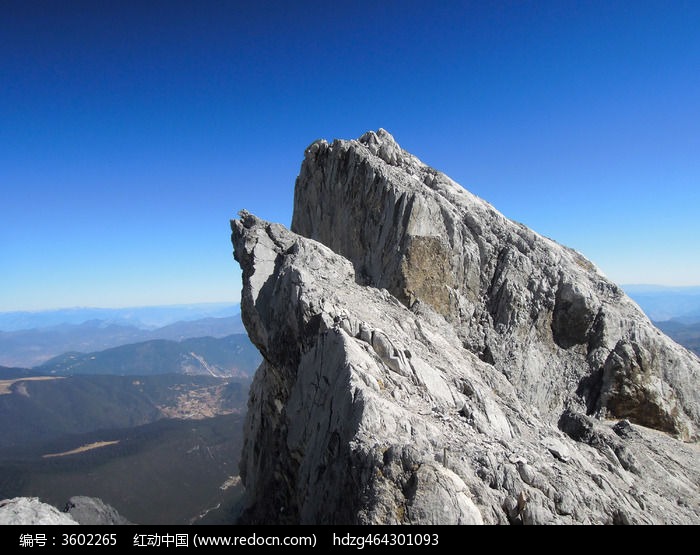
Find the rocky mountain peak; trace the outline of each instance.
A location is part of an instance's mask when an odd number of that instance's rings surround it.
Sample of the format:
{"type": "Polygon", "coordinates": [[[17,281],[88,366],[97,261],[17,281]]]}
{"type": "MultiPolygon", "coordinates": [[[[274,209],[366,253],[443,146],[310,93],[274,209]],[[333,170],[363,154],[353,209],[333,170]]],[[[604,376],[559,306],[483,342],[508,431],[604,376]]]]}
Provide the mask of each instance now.
{"type": "Polygon", "coordinates": [[[392,135],[385,130],[380,128],[377,132],[369,131],[359,138],[358,142],[366,146],[370,153],[378,157],[388,164],[395,166],[400,166],[406,163],[410,160],[410,156],[402,150],[396,142],[392,135]]]}
{"type": "Polygon", "coordinates": [[[568,402],[585,403],[587,413],[623,417],[688,438],[695,437],[700,416],[698,390],[688,398],[684,378],[697,374],[697,359],[657,331],[638,307],[585,257],[501,216],[492,206],[464,190],[450,179],[401,150],[388,132],[366,133],[357,141],[334,141],[331,145],[320,143],[304,160],[296,185],[292,231],[321,242],[352,262],[362,284],[386,289],[409,308],[418,303],[426,304],[446,318],[462,339],[465,347],[490,363],[525,391],[526,400],[554,418],[568,402]],[[569,386],[553,391],[551,384],[569,380],[569,386]],[[397,160],[408,161],[397,168],[397,160]],[[647,379],[649,373],[661,380],[647,379]]]}
{"type": "Polygon", "coordinates": [[[700,422],[699,359],[656,330],[633,301],[580,254],[504,217],[488,204],[399,147],[391,134],[381,129],[354,140],[317,141],[308,147],[296,183],[291,231],[244,213],[232,223],[234,254],[243,269],[242,316],[250,336],[265,358],[252,386],[241,474],[250,501],[245,518],[251,522],[459,523],[498,522],[696,522],[700,514],[697,445],[698,428],[700,422]],[[684,486],[671,494],[670,469],[682,478],[684,486]]]}

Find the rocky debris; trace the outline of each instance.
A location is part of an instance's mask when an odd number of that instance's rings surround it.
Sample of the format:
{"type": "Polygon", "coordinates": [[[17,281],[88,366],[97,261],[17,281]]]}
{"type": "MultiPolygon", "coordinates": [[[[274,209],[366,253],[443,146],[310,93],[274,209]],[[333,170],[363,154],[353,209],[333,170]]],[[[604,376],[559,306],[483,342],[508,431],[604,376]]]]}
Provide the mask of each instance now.
{"type": "Polygon", "coordinates": [[[74,496],[69,499],[64,509],[64,513],[68,514],[78,523],[84,525],[128,525],[132,523],[118,513],[116,509],[104,503],[101,499],[92,497],[82,496],[74,496]]]}
{"type": "Polygon", "coordinates": [[[247,331],[264,358],[251,388],[240,469],[248,500],[243,523],[427,523],[700,523],[700,461],[697,444],[678,440],[697,438],[699,360],[655,330],[633,302],[580,255],[507,220],[488,205],[399,148],[388,133],[380,130],[355,141],[316,142],[308,148],[296,188],[293,227],[307,238],[245,212],[232,222],[233,252],[243,271],[242,315],[247,331]]]}
{"type": "Polygon", "coordinates": [[[0,501],[0,524],[5,525],[77,525],[78,523],[70,515],[61,512],[56,508],[51,505],[42,502],[37,498],[19,497],[0,501]]]}

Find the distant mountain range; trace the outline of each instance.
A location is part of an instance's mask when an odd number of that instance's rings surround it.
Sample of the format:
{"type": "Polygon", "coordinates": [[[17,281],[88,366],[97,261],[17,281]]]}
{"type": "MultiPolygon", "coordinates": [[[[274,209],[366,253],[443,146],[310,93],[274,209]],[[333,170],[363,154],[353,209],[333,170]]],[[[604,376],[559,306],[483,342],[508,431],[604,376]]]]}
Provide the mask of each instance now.
{"type": "Polygon", "coordinates": [[[35,368],[39,372],[49,375],[72,375],[81,374],[104,375],[148,375],[172,373],[194,375],[207,375],[215,377],[250,377],[262,360],[260,354],[245,334],[234,334],[223,338],[203,337],[173,341],[160,339],[130,344],[90,353],[69,352],[58,356],[35,368]]]}
{"type": "Polygon", "coordinates": [[[163,327],[177,322],[199,320],[207,318],[225,318],[235,316],[240,313],[240,305],[236,303],[205,303],[203,304],[191,304],[160,306],[121,308],[86,308],[82,307],[39,311],[28,311],[0,312],[0,331],[13,331],[33,329],[68,324],[78,325],[91,320],[98,320],[106,324],[114,324],[142,329],[151,329],[163,327]]]}
{"type": "Polygon", "coordinates": [[[95,495],[116,507],[134,523],[228,523],[234,521],[243,490],[237,475],[250,378],[262,358],[244,332],[237,306],[199,305],[120,310],[86,309],[0,315],[0,358],[0,410],[0,499],[18,496],[36,496],[58,505],[75,494],[95,495]]]}
{"type": "Polygon", "coordinates": [[[191,376],[167,374],[134,377],[109,375],[89,376],[14,378],[0,371],[0,459],[8,457],[8,447],[23,448],[37,444],[45,444],[44,453],[60,452],[71,443],[65,436],[101,430],[134,427],[170,417],[198,418],[234,412],[245,412],[249,379],[219,379],[208,376],[191,376]]]}
{"type": "Polygon", "coordinates": [[[41,364],[53,357],[71,351],[86,353],[138,342],[157,339],[164,339],[177,341],[195,337],[223,337],[238,333],[245,333],[239,314],[233,316],[218,318],[211,317],[190,321],[180,321],[155,329],[145,329],[130,325],[110,323],[104,320],[89,320],[78,324],[64,323],[42,328],[0,332],[0,366],[34,367],[41,364]]]}
{"type": "Polygon", "coordinates": [[[673,320],[654,323],[656,326],[675,341],[689,349],[700,357],[700,322],[692,323],[688,324],[681,321],[673,320]]]}
{"type": "Polygon", "coordinates": [[[651,320],[658,322],[674,320],[688,324],[700,322],[700,287],[668,287],[653,285],[624,285],[623,288],[627,294],[635,300],[651,320]]]}
{"type": "Polygon", "coordinates": [[[700,356],[700,287],[668,287],[653,285],[624,285],[624,289],[639,305],[658,328],[675,341],[700,356]]]}

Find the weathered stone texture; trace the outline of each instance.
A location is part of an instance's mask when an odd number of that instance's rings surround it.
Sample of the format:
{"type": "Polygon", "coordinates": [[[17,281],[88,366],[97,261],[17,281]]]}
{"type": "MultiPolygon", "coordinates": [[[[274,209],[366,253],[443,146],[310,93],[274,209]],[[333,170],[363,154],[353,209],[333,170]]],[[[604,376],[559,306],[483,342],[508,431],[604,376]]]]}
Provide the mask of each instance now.
{"type": "Polygon", "coordinates": [[[247,493],[246,522],[280,523],[587,523],[700,522],[700,461],[697,440],[700,417],[700,360],[659,332],[630,299],[582,256],[516,223],[402,149],[382,129],[354,141],[314,142],[307,150],[296,186],[292,231],[244,212],[231,224],[235,256],[243,270],[242,315],[249,335],[264,357],[251,391],[241,474],[247,493]]]}

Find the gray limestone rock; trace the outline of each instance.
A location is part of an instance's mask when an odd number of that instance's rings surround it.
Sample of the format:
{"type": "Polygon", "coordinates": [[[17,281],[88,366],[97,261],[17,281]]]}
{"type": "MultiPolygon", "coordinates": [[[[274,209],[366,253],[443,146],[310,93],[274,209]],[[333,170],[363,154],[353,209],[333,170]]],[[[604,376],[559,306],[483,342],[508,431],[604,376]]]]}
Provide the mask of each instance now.
{"type": "Polygon", "coordinates": [[[620,418],[673,433],[686,440],[697,438],[700,415],[700,364],[697,357],[659,332],[632,300],[581,255],[503,217],[494,208],[400,148],[389,132],[367,133],[355,141],[316,142],[308,148],[296,183],[292,231],[323,243],[353,263],[358,283],[386,289],[409,308],[421,302],[445,317],[467,348],[492,365],[520,390],[520,399],[537,407],[543,417],[555,422],[572,397],[585,404],[589,413],[620,418]]]}
{"type": "Polygon", "coordinates": [[[234,255],[243,270],[242,317],[249,335],[264,357],[251,389],[240,470],[247,502],[243,523],[407,523],[700,523],[700,460],[697,439],[700,360],[658,332],[632,302],[580,255],[504,218],[488,205],[398,147],[389,134],[381,130],[354,141],[317,142],[308,147],[295,192],[294,232],[244,212],[231,224],[234,255]],[[624,425],[601,418],[608,415],[629,420],[624,425]]]}
{"type": "Polygon", "coordinates": [[[122,525],[133,524],[119,514],[115,509],[98,498],[82,496],[75,496],[70,498],[62,512],[53,506],[42,502],[37,498],[21,497],[0,501],[0,524],[41,524],[122,525]]]}
{"type": "Polygon", "coordinates": [[[132,523],[118,513],[116,509],[104,503],[101,499],[92,497],[82,496],[75,496],[70,498],[63,511],[68,514],[81,525],[127,525],[132,523]]]}
{"type": "Polygon", "coordinates": [[[61,512],[56,508],[51,505],[42,502],[37,498],[17,497],[19,498],[7,499],[0,502],[0,525],[77,525],[78,523],[70,515],[61,512]]]}

